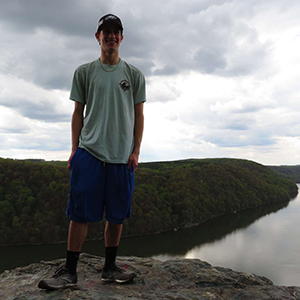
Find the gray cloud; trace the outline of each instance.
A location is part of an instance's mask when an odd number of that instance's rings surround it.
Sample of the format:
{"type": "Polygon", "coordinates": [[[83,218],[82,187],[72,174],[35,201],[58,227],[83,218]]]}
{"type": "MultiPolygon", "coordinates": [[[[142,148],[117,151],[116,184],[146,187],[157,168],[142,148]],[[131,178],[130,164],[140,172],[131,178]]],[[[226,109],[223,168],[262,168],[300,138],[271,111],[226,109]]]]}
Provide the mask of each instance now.
{"type": "Polygon", "coordinates": [[[49,128],[36,128],[34,135],[32,132],[20,133],[9,132],[9,133],[0,133],[0,149],[30,150],[45,151],[69,151],[70,141],[70,132],[66,128],[66,126],[63,126],[63,131],[61,127],[54,127],[49,130],[49,128]]]}
{"type": "Polygon", "coordinates": [[[31,0],[21,1],[23,0],[15,0],[13,1],[4,1],[1,5],[0,18],[1,16],[1,23],[3,23],[9,28],[21,34],[30,34],[39,29],[50,29],[65,35],[79,35],[83,36],[88,35],[91,30],[95,30],[99,16],[107,12],[110,7],[105,1],[92,1],[66,0],[62,1],[58,0],[47,1],[31,0]]]}
{"type": "MultiPolygon", "coordinates": [[[[145,76],[151,76],[152,74],[151,69],[155,66],[153,62],[151,60],[147,60],[135,57],[129,56],[131,57],[127,57],[122,55],[122,59],[126,60],[126,61],[135,66],[141,70],[142,70],[145,76]]],[[[147,82],[150,82],[150,80],[148,77],[147,82]]]]}
{"type": "Polygon", "coordinates": [[[271,53],[272,42],[260,43],[257,31],[247,23],[251,15],[251,11],[259,8],[258,2],[237,4],[233,1],[220,0],[210,1],[192,1],[188,4],[184,1],[179,1],[175,4],[171,1],[161,2],[157,0],[137,5],[137,0],[126,1],[126,7],[121,5],[116,1],[106,2],[93,0],[89,1],[72,0],[58,1],[47,1],[29,0],[25,1],[5,1],[1,7],[0,18],[0,25],[4,30],[2,37],[6,45],[0,52],[5,62],[0,63],[0,72],[8,73],[35,83],[46,89],[70,89],[72,74],[77,66],[97,58],[101,52],[94,38],[94,33],[98,19],[102,15],[109,12],[114,12],[122,18],[124,25],[124,34],[125,38],[121,46],[121,57],[140,68],[147,76],[156,75],[172,75],[191,70],[222,76],[237,76],[258,73],[266,73],[270,68],[269,63],[272,58],[271,53]],[[157,11],[157,5],[162,9],[157,11]]]}
{"type": "Polygon", "coordinates": [[[276,144],[276,137],[281,136],[292,137],[299,136],[300,132],[300,126],[298,125],[296,113],[288,113],[286,116],[279,112],[282,110],[267,103],[259,105],[258,103],[252,104],[250,98],[249,102],[240,103],[235,101],[234,104],[241,104],[239,108],[235,108],[229,100],[228,106],[220,106],[216,105],[219,109],[201,112],[195,108],[193,112],[183,113],[180,116],[184,123],[192,125],[195,129],[196,134],[187,143],[200,144],[204,142],[213,144],[223,148],[231,147],[241,148],[247,146],[251,146],[260,147],[274,145],[276,144]]]}
{"type": "MultiPolygon", "coordinates": [[[[78,66],[82,62],[94,59],[93,51],[86,49],[86,45],[90,45],[91,50],[94,40],[87,41],[86,44],[84,39],[74,38],[70,40],[48,31],[40,31],[30,35],[23,37],[21,41],[14,38],[8,32],[1,37],[6,43],[4,51],[2,64],[0,64],[0,72],[3,74],[10,74],[24,80],[35,83],[35,85],[43,87],[45,89],[62,89],[69,90],[71,86],[72,76],[74,71],[78,66]],[[81,44],[85,44],[84,48],[81,44]]],[[[93,44],[94,48],[98,47],[93,44]]]]}
{"type": "Polygon", "coordinates": [[[0,134],[12,133],[13,134],[24,134],[30,132],[30,128],[27,126],[23,127],[19,126],[15,126],[14,124],[3,124],[0,128],[0,134]]]}
{"type": "Polygon", "coordinates": [[[0,63],[0,72],[6,74],[11,74],[15,76],[32,82],[46,89],[70,89],[73,72],[80,65],[86,62],[96,59],[100,53],[99,48],[94,37],[94,33],[96,29],[97,22],[100,16],[108,11],[108,7],[106,3],[99,3],[99,1],[83,1],[77,0],[55,1],[50,1],[28,0],[29,1],[7,1],[1,6],[0,15],[0,30],[2,27],[2,38],[3,46],[0,52],[2,59],[2,63],[0,63]]]}
{"type": "Polygon", "coordinates": [[[266,134],[262,132],[247,132],[243,134],[238,133],[227,130],[220,130],[204,136],[204,141],[212,143],[221,147],[234,147],[257,146],[263,146],[274,145],[276,142],[270,134],[266,134]]]}
{"type": "Polygon", "coordinates": [[[40,136],[35,137],[23,135],[15,134],[10,133],[10,142],[6,137],[2,135],[0,137],[3,142],[2,147],[0,145],[0,149],[16,149],[44,151],[69,151],[69,143],[70,145],[69,139],[62,140],[62,139],[59,140],[55,137],[50,137],[44,138],[40,136]],[[11,139],[14,138],[14,141],[11,139]]]}
{"type": "Polygon", "coordinates": [[[196,52],[196,54],[194,58],[195,64],[199,70],[203,73],[214,73],[218,71],[226,68],[227,64],[226,58],[224,56],[224,49],[203,48],[196,52]]]}
{"type": "Polygon", "coordinates": [[[246,114],[251,113],[258,112],[264,109],[268,109],[273,107],[271,105],[267,105],[261,104],[263,105],[252,104],[247,103],[244,107],[238,108],[232,110],[233,113],[237,113],[246,114]]]}
{"type": "MultiPolygon", "coordinates": [[[[6,99],[0,98],[0,105],[9,108],[13,109],[23,116],[27,118],[32,119],[49,122],[70,122],[70,114],[63,113],[59,112],[56,106],[52,103],[46,100],[42,101],[36,101],[36,99],[30,99],[26,98],[22,99],[20,98],[14,99],[6,98],[6,99]]],[[[15,132],[14,128],[13,130],[9,132],[15,132]]]]}
{"type": "Polygon", "coordinates": [[[174,75],[179,73],[179,71],[177,67],[172,65],[173,66],[168,65],[160,69],[156,69],[153,73],[153,75],[174,75]]]}
{"type": "Polygon", "coordinates": [[[236,130],[241,131],[250,129],[249,128],[249,126],[243,123],[231,123],[229,124],[223,128],[225,129],[236,130]]]}

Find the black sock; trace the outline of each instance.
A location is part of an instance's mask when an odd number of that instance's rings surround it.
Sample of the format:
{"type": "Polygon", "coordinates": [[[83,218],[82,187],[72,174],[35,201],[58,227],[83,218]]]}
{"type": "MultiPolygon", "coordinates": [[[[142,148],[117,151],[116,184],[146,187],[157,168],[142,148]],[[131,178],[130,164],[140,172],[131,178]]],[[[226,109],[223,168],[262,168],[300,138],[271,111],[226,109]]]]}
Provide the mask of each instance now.
{"type": "Polygon", "coordinates": [[[114,247],[106,247],[105,262],[104,268],[105,270],[109,269],[109,267],[115,263],[118,247],[118,246],[114,247]]]}
{"type": "Polygon", "coordinates": [[[77,263],[79,259],[80,252],[67,251],[66,267],[70,270],[71,273],[75,274],[76,272],[77,267],[77,263]]]}

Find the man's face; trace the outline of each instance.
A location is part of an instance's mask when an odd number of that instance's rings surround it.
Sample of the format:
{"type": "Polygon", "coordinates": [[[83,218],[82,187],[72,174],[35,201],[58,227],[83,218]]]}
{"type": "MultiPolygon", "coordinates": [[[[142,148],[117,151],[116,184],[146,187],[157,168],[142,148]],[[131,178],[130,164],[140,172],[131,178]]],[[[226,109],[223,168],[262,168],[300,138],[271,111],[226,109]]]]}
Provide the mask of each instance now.
{"type": "Polygon", "coordinates": [[[101,30],[99,34],[97,32],[96,35],[95,35],[100,44],[102,49],[105,50],[112,52],[118,49],[121,42],[122,42],[123,38],[122,34],[120,29],[116,27],[106,27],[101,30]]]}

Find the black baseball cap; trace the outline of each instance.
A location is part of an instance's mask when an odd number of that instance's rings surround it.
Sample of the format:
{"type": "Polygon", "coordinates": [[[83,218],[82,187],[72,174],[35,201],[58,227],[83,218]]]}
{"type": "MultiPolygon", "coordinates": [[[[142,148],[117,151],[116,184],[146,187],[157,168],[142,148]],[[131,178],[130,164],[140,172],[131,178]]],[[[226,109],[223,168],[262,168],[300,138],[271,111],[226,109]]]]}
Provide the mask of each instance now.
{"type": "Polygon", "coordinates": [[[123,31],[123,28],[121,20],[116,16],[112,14],[108,14],[104,16],[100,18],[100,19],[97,26],[97,32],[99,33],[101,29],[107,25],[114,25],[118,27],[123,31]]]}

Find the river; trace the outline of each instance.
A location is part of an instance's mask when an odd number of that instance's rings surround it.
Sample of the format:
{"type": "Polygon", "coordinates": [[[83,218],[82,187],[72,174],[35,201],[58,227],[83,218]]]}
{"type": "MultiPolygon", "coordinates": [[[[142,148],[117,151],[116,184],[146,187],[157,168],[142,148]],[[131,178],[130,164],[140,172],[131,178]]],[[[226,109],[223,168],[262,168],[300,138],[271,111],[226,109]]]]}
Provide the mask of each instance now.
{"type": "MultiPolygon", "coordinates": [[[[143,257],[152,257],[163,261],[177,257],[186,258],[196,258],[206,261],[215,266],[227,267],[242,272],[254,273],[269,278],[277,285],[300,285],[300,194],[296,198],[287,203],[280,203],[247,210],[222,216],[206,222],[195,227],[156,235],[123,238],[119,250],[119,255],[131,255],[143,257]]],[[[66,257],[66,243],[46,245],[31,245],[8,247],[0,247],[0,272],[20,266],[24,266],[42,260],[49,260],[66,257]]],[[[103,241],[100,241],[86,241],[83,248],[84,252],[104,256],[103,241]]]]}

